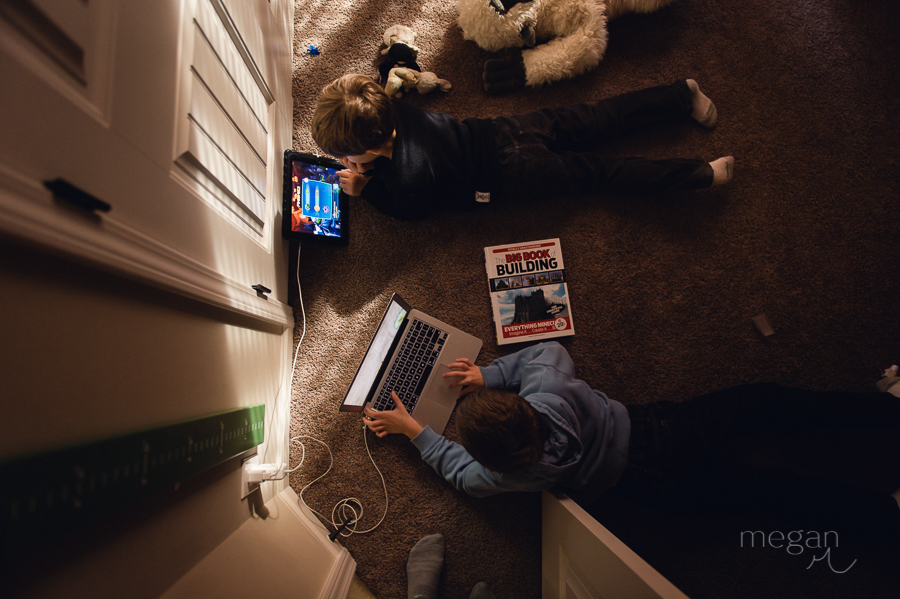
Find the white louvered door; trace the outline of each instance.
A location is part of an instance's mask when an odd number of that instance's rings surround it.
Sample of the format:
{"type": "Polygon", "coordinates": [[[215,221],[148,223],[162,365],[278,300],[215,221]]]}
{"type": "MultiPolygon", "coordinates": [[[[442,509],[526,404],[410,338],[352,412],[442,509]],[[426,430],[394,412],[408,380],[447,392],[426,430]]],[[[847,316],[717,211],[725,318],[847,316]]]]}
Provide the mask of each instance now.
{"type": "Polygon", "coordinates": [[[102,0],[0,0],[0,231],[109,269],[286,327],[293,321],[287,304],[287,260],[280,234],[282,154],[291,144],[291,0],[170,0],[157,2],[102,0]],[[109,212],[74,210],[47,191],[43,183],[60,179],[109,206],[109,212]],[[264,298],[256,293],[256,284],[273,291],[264,298]]]}

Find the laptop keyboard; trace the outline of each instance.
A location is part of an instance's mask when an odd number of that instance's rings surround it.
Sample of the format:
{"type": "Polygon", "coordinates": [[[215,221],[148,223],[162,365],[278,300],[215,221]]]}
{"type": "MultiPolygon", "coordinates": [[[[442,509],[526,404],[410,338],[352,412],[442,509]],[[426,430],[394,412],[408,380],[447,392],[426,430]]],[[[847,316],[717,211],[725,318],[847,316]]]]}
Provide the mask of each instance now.
{"type": "Polygon", "coordinates": [[[397,406],[390,397],[393,390],[411,414],[445,344],[448,334],[417,319],[413,319],[399,348],[398,354],[372,407],[377,411],[392,410],[397,406]]]}

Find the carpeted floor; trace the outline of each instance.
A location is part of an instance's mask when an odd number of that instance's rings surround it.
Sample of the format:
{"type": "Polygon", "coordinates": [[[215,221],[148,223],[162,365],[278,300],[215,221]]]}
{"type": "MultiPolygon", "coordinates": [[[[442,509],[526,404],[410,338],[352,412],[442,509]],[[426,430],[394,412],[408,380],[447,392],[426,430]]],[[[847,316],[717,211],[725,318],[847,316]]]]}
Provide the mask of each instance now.
{"type": "MultiPolygon", "coordinates": [[[[730,186],[706,192],[639,198],[610,194],[533,204],[493,203],[474,213],[436,213],[422,223],[397,222],[376,212],[363,201],[350,201],[350,247],[334,248],[305,243],[298,259],[307,326],[293,389],[292,434],[321,438],[334,451],[334,469],[303,494],[312,507],[329,516],[336,501],[353,495],[366,504],[360,530],[375,526],[386,507],[380,479],[367,457],[360,419],[336,410],[390,294],[397,291],[414,306],[486,340],[479,365],[514,349],[493,344],[482,247],[559,236],[565,256],[576,335],[564,341],[583,380],[622,403],[676,400],[746,382],[769,381],[815,389],[870,390],[881,369],[900,360],[900,273],[896,249],[900,235],[898,151],[898,7],[891,0],[746,0],[741,3],[681,0],[653,15],[625,16],[609,25],[609,49],[596,72],[545,88],[488,98],[481,89],[481,65],[490,55],[464,39],[455,23],[455,3],[447,0],[296,0],[294,60],[294,150],[317,151],[307,131],[316,97],[323,86],[348,71],[376,75],[383,30],[400,23],[418,31],[419,64],[452,82],[452,92],[407,97],[414,104],[460,117],[506,114],[600,98],[681,78],[694,77],[719,108],[719,127],[710,132],[690,122],[676,122],[605,144],[604,150],[614,155],[736,157],[736,178],[730,186]],[[750,319],[766,313],[776,333],[763,338],[750,319]],[[310,44],[321,49],[319,57],[305,53],[310,44]]],[[[448,542],[440,597],[465,598],[476,581],[487,580],[499,599],[539,597],[541,593],[539,494],[514,494],[478,500],[460,494],[428,468],[405,438],[369,438],[369,447],[386,480],[390,500],[385,520],[374,532],[343,539],[357,561],[359,578],[380,599],[406,596],[405,564],[409,549],[421,536],[440,531],[448,542]]],[[[895,596],[900,582],[885,556],[897,557],[896,548],[859,547],[856,554],[832,554],[835,570],[859,560],[846,574],[806,568],[810,559],[741,550],[738,534],[749,522],[710,516],[682,522],[626,504],[612,496],[595,511],[601,521],[692,597],[817,596],[895,596]]],[[[900,482],[899,452],[873,454],[863,468],[841,459],[836,468],[890,493],[900,482]]],[[[304,466],[291,476],[297,491],[327,468],[327,452],[310,442],[304,466]]],[[[293,294],[298,324],[303,322],[296,289],[293,294]]],[[[809,446],[793,438],[788,445],[801,452],[809,446]]]]}

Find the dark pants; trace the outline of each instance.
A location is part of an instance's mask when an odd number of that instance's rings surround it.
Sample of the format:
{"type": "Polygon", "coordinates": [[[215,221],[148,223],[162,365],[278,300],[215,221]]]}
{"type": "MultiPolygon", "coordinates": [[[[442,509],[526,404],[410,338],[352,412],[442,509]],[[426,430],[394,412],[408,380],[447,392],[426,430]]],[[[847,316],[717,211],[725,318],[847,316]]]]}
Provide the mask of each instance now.
{"type": "Polygon", "coordinates": [[[595,105],[584,104],[554,109],[545,109],[521,115],[493,118],[501,168],[502,195],[509,198],[538,197],[609,190],[633,193],[649,193],[688,189],[693,190],[707,188],[713,183],[713,172],[708,162],[700,159],[651,160],[642,158],[609,158],[593,151],[598,143],[617,135],[667,119],[689,117],[692,111],[691,93],[685,81],[679,81],[671,85],[653,87],[602,100],[595,105]]]}
{"type": "MultiPolygon", "coordinates": [[[[752,438],[752,434],[779,429],[793,431],[849,427],[900,431],[900,399],[886,393],[815,392],[787,388],[772,384],[756,384],[741,386],[678,403],[663,401],[643,406],[628,406],[632,427],[627,464],[617,487],[625,495],[648,501],[656,506],[681,511],[718,511],[764,514],[821,531],[836,529],[869,539],[900,539],[900,509],[893,497],[840,482],[807,477],[785,469],[752,467],[731,458],[721,448],[736,438],[752,438]]],[[[888,456],[896,461],[900,456],[888,456]]]]}

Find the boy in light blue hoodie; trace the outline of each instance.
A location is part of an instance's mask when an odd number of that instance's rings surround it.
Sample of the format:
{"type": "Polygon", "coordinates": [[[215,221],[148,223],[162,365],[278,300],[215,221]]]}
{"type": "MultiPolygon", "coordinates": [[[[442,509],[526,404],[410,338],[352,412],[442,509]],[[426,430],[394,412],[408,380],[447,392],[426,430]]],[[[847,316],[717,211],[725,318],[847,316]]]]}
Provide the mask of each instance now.
{"type": "Polygon", "coordinates": [[[367,409],[365,424],[379,436],[400,432],[410,438],[428,464],[457,488],[479,498],[506,491],[534,491],[558,487],[583,506],[589,504],[614,485],[631,498],[652,503],[663,509],[761,513],[793,521],[812,529],[823,527],[875,539],[900,539],[900,489],[891,495],[837,481],[818,479],[780,468],[744,464],[737,453],[724,451],[728,442],[777,429],[796,430],[820,429],[831,434],[847,426],[900,432],[900,378],[894,365],[878,385],[882,393],[798,390],[768,383],[743,385],[678,402],[663,400],[644,405],[622,405],[575,377],[571,358],[561,344],[550,342],[529,347],[479,368],[466,359],[457,360],[444,375],[453,387],[462,387],[456,420],[459,445],[416,423],[405,409],[377,412],[367,409]]]}
{"type": "Polygon", "coordinates": [[[533,346],[497,360],[482,369],[465,359],[452,363],[444,378],[452,380],[451,387],[462,387],[461,396],[466,396],[457,409],[457,426],[463,446],[448,440],[426,427],[422,428],[404,409],[387,412],[367,411],[366,425],[380,436],[390,433],[405,433],[420,451],[423,459],[457,488],[479,498],[506,491],[536,491],[558,486],[578,500],[590,502],[614,484],[624,468],[631,424],[625,407],[575,377],[573,363],[567,351],[555,341],[533,346]]]}

